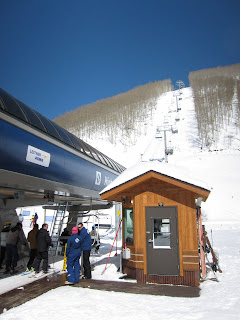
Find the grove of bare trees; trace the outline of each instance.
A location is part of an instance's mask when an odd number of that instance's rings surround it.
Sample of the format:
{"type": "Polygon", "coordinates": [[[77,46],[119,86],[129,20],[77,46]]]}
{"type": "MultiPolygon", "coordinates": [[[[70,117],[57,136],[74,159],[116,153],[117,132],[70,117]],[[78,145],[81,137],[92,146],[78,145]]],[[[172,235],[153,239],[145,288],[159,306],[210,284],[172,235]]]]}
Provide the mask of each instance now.
{"type": "Polygon", "coordinates": [[[189,75],[189,81],[194,93],[195,107],[199,134],[203,147],[211,147],[211,145],[215,144],[219,137],[220,128],[227,130],[230,123],[235,125],[236,127],[240,128],[240,107],[239,103],[240,99],[240,64],[234,64],[236,65],[208,69],[192,72],[189,75]]]}
{"type": "Polygon", "coordinates": [[[130,145],[134,144],[134,137],[141,135],[144,128],[140,124],[151,115],[156,105],[156,101],[160,95],[173,89],[170,78],[168,80],[152,82],[135,88],[124,93],[119,94],[110,98],[100,100],[94,103],[79,107],[75,110],[67,113],[55,119],[54,122],[63,127],[83,140],[93,139],[98,135],[105,136],[114,144],[116,143],[116,139],[120,137],[122,143],[126,145],[130,145]]]}
{"type": "MultiPolygon", "coordinates": [[[[144,134],[145,129],[143,124],[150,120],[157,103],[157,100],[162,94],[174,90],[170,80],[171,79],[153,82],[140,86],[121,94],[86,105],[79,107],[75,110],[67,113],[54,119],[56,123],[85,141],[94,140],[100,136],[105,139],[107,139],[113,144],[120,142],[127,147],[135,144],[138,137],[144,134]]],[[[228,130],[230,127],[240,131],[240,63],[230,66],[206,69],[192,72],[189,75],[189,81],[194,94],[195,108],[198,126],[198,130],[202,148],[211,148],[217,145],[220,138],[221,133],[225,130],[228,146],[225,147],[230,147],[234,136],[233,129],[228,135],[228,130]]]]}

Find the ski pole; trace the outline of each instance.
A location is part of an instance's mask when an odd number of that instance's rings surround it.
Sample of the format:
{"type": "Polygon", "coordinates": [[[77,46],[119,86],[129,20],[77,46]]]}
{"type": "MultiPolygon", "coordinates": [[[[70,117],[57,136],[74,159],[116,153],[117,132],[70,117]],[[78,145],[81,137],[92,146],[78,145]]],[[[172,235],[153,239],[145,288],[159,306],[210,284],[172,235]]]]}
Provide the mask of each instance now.
{"type": "Polygon", "coordinates": [[[111,253],[116,239],[121,225],[122,219],[121,220],[118,227],[114,240],[109,254],[108,259],[106,263],[106,264],[105,268],[101,274],[102,276],[103,274],[106,270],[108,262],[110,258],[111,253]]]}

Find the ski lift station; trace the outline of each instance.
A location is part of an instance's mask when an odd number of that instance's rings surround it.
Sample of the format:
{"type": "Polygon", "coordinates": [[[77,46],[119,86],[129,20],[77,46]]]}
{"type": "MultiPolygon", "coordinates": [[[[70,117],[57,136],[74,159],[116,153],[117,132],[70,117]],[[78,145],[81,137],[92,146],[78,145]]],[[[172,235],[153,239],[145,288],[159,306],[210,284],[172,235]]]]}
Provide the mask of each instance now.
{"type": "Polygon", "coordinates": [[[123,222],[123,235],[122,239],[123,251],[122,268],[123,272],[136,279],[140,283],[152,283],[182,285],[197,287],[200,281],[200,267],[198,237],[197,215],[196,210],[196,199],[206,201],[210,193],[203,182],[196,183],[193,179],[189,179],[185,173],[176,169],[168,164],[152,163],[142,163],[135,167],[126,170],[107,187],[100,193],[103,200],[122,202],[123,222]]]}
{"type": "Polygon", "coordinates": [[[56,211],[54,218],[52,231],[50,235],[58,240],[63,227],[62,222],[66,220],[65,212],[69,212],[67,224],[76,225],[78,214],[85,214],[92,210],[104,210],[112,207],[113,203],[101,200],[99,192],[118,176],[125,168],[99,151],[89,145],[52,121],[48,119],[2,89],[0,89],[0,167],[0,229],[6,222],[10,222],[13,226],[19,221],[16,210],[18,208],[41,206],[48,210],[56,211]]]}

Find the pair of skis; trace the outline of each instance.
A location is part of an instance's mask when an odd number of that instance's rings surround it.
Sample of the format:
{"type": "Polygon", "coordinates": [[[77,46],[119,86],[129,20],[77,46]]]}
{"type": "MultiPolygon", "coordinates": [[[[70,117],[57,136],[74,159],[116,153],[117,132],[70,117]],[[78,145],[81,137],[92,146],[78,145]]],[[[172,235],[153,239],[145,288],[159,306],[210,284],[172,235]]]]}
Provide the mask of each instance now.
{"type": "Polygon", "coordinates": [[[214,275],[215,281],[219,282],[218,278],[216,274],[216,270],[222,273],[222,271],[219,266],[217,257],[208,238],[207,233],[204,228],[202,224],[201,212],[201,208],[197,206],[198,232],[198,240],[199,244],[200,256],[201,267],[202,277],[205,278],[207,274],[206,265],[205,259],[211,267],[211,269],[214,275]],[[208,257],[208,253],[211,253],[212,257],[212,264],[209,260],[208,257]]]}
{"type": "Polygon", "coordinates": [[[208,232],[204,231],[204,237],[206,245],[206,252],[210,252],[212,256],[212,261],[213,261],[212,265],[212,269],[215,271],[217,271],[221,273],[222,273],[222,271],[219,265],[219,262],[217,257],[214,251],[207,235],[207,233],[208,232]]]}
{"type": "Polygon", "coordinates": [[[22,271],[21,276],[27,275],[35,272],[33,271],[35,270],[27,270],[23,272],[22,271]]]}
{"type": "Polygon", "coordinates": [[[35,273],[37,272],[34,272],[27,277],[31,278],[42,278],[48,276],[46,277],[50,277],[57,273],[61,272],[60,271],[53,269],[54,270],[50,270],[47,272],[42,271],[35,273]]]}
{"type": "Polygon", "coordinates": [[[43,276],[48,276],[46,275],[50,273],[45,273],[42,271],[39,272],[34,272],[30,275],[27,277],[32,278],[39,278],[43,276]]]}
{"type": "Polygon", "coordinates": [[[203,234],[205,245],[204,250],[205,256],[207,261],[210,266],[213,273],[216,281],[219,282],[218,278],[216,274],[217,271],[221,273],[222,273],[222,271],[219,265],[219,262],[217,257],[214,251],[207,235],[207,231],[206,233],[205,229],[203,234]],[[208,253],[211,253],[212,257],[212,262],[209,261],[208,257],[208,253]]]}

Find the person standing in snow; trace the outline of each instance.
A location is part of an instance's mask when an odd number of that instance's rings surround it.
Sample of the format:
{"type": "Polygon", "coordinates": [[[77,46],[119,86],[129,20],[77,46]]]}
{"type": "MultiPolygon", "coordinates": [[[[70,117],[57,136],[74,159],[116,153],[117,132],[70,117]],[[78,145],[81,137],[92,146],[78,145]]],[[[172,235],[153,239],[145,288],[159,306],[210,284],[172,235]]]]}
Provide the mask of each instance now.
{"type": "Polygon", "coordinates": [[[66,245],[68,240],[71,235],[67,228],[64,228],[64,229],[61,235],[60,239],[60,243],[62,247],[62,254],[64,255],[66,245]]]}
{"type": "Polygon", "coordinates": [[[100,236],[98,232],[96,232],[95,226],[92,226],[92,231],[90,233],[92,245],[93,249],[95,246],[95,253],[99,253],[100,243],[100,236]]]}
{"type": "Polygon", "coordinates": [[[6,243],[6,250],[7,254],[6,263],[6,271],[3,273],[14,273],[19,258],[17,245],[19,241],[20,242],[25,246],[27,245],[27,241],[25,237],[24,233],[22,229],[22,225],[19,221],[8,233],[8,237],[6,243]]]}
{"type": "Polygon", "coordinates": [[[90,259],[91,245],[91,236],[88,230],[84,227],[82,223],[79,223],[78,226],[78,232],[80,236],[81,242],[81,246],[83,253],[83,264],[84,274],[82,278],[83,279],[91,279],[91,267],[89,257],[90,259]]]}
{"type": "Polygon", "coordinates": [[[35,212],[34,221],[34,225],[37,224],[38,216],[37,212],[36,214],[35,212]]]}
{"type": "Polygon", "coordinates": [[[1,232],[1,252],[0,265],[0,269],[2,269],[2,265],[6,254],[6,243],[8,235],[8,233],[10,230],[10,224],[6,224],[3,228],[1,232]]]}
{"type": "Polygon", "coordinates": [[[30,251],[29,260],[27,264],[27,269],[26,271],[30,270],[32,268],[34,260],[37,254],[37,238],[36,238],[39,231],[39,227],[38,224],[35,224],[32,230],[28,233],[27,240],[30,244],[30,251]]]}
{"type": "Polygon", "coordinates": [[[48,230],[48,224],[44,223],[38,233],[36,237],[37,241],[37,253],[36,257],[34,261],[33,267],[36,273],[38,274],[41,261],[42,259],[43,261],[43,263],[42,268],[44,273],[47,273],[48,271],[48,250],[49,246],[53,246],[53,244],[50,236],[48,230]]]}
{"type": "Polygon", "coordinates": [[[78,228],[73,226],[72,231],[72,236],[68,239],[67,244],[66,252],[67,260],[67,268],[68,274],[67,278],[68,280],[64,283],[67,284],[72,284],[77,283],[79,282],[80,266],[79,260],[81,255],[81,240],[79,235],[78,234],[78,228]]]}
{"type": "Polygon", "coordinates": [[[30,227],[33,227],[34,225],[34,221],[35,223],[34,219],[34,215],[32,215],[30,222],[30,227]]]}

